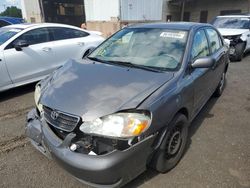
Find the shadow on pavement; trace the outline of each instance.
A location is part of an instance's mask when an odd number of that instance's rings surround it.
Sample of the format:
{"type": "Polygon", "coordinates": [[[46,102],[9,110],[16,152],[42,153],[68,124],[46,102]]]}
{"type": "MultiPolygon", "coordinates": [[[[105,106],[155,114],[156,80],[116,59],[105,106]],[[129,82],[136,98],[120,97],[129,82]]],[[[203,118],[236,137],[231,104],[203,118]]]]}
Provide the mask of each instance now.
{"type": "Polygon", "coordinates": [[[27,84],[29,85],[22,86],[8,90],[4,91],[5,92],[0,92],[0,102],[2,102],[10,99],[13,98],[29,93],[34,91],[36,82],[31,84],[27,84]]]}
{"type": "MultiPolygon", "coordinates": [[[[211,118],[215,115],[210,113],[210,112],[212,108],[218,99],[218,98],[211,97],[209,100],[196,117],[192,122],[189,128],[189,138],[187,144],[185,153],[187,152],[190,147],[192,143],[192,138],[194,134],[195,136],[196,131],[198,130],[200,126],[202,126],[203,121],[207,118],[211,118]]],[[[126,185],[125,184],[124,188],[128,188],[137,187],[148,181],[159,174],[158,172],[152,169],[148,169],[148,170],[126,185]]],[[[167,173],[166,174],[167,176],[167,173]]]]}

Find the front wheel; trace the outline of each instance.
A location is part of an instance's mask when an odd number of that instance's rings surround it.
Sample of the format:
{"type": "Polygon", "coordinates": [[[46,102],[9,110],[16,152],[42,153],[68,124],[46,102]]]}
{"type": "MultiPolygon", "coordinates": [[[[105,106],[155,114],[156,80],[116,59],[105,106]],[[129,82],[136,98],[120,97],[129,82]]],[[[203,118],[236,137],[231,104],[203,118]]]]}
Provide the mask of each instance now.
{"type": "Polygon", "coordinates": [[[159,172],[164,173],[170,170],[176,166],[180,160],[184,153],[187,141],[188,133],[188,121],[185,115],[181,114],[177,114],[171,122],[170,125],[169,129],[164,138],[161,144],[161,145],[155,155],[152,162],[153,163],[153,167],[159,172]]]}

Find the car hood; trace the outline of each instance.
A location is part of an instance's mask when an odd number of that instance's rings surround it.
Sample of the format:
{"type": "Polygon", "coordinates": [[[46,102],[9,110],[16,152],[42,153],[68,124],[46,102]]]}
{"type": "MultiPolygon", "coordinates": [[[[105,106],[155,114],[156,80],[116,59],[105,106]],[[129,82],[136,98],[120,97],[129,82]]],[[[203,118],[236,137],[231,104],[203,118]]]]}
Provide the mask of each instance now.
{"type": "Polygon", "coordinates": [[[121,110],[135,108],[146,98],[165,83],[173,77],[173,73],[169,72],[160,73],[140,69],[123,67],[90,61],[84,60],[81,63],[71,60],[51,76],[51,80],[48,86],[42,86],[41,104],[51,108],[82,117],[84,121],[90,121],[102,116],[114,113],[121,110]]]}
{"type": "Polygon", "coordinates": [[[218,29],[222,36],[229,36],[240,35],[250,30],[246,29],[232,29],[218,28],[218,29]]]}

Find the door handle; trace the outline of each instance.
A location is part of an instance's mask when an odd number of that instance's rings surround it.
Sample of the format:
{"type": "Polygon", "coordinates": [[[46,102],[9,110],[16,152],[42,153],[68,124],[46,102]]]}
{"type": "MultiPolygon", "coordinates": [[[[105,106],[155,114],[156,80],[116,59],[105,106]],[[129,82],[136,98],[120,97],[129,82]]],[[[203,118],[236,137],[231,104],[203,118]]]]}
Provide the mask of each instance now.
{"type": "Polygon", "coordinates": [[[86,45],[85,44],[84,42],[78,42],[77,45],[82,46],[86,45]]]}
{"type": "Polygon", "coordinates": [[[52,50],[52,49],[48,47],[45,47],[41,49],[44,50],[42,51],[48,52],[52,50]]]}

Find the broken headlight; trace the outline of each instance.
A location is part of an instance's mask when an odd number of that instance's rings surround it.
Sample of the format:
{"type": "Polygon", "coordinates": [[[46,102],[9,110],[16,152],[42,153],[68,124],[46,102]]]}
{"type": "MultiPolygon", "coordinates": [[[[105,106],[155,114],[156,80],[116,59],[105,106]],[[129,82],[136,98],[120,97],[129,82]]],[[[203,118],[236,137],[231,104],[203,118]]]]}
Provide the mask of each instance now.
{"type": "Polygon", "coordinates": [[[80,127],[81,131],[87,134],[99,135],[111,137],[128,138],[140,135],[142,133],[147,130],[151,123],[151,115],[148,113],[138,112],[140,113],[128,112],[120,112],[122,113],[118,113],[98,118],[93,121],[88,122],[84,122],[80,127]]]}
{"type": "Polygon", "coordinates": [[[40,112],[41,112],[43,107],[41,103],[40,105],[41,90],[41,88],[39,84],[37,84],[35,89],[34,96],[36,106],[39,111],[40,112]]]}

